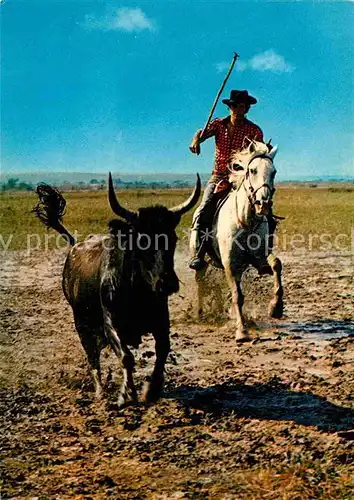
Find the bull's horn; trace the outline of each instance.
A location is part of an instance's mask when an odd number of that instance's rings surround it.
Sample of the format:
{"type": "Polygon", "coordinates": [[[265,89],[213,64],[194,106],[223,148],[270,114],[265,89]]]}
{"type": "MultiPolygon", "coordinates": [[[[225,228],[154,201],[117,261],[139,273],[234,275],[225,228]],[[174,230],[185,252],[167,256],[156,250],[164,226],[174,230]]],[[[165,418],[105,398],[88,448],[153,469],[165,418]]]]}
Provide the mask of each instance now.
{"type": "Polygon", "coordinates": [[[112,177],[110,171],[108,181],[109,188],[108,195],[110,206],[113,212],[117,215],[128,221],[131,221],[136,219],[137,215],[136,213],[128,210],[121,206],[116,196],[113,185],[112,177]]]}
{"type": "Polygon", "coordinates": [[[278,150],[278,146],[276,146],[278,145],[274,146],[268,154],[269,157],[273,160],[274,160],[274,158],[278,150]]]}
{"type": "Polygon", "coordinates": [[[195,187],[193,192],[189,198],[184,202],[170,209],[170,211],[171,211],[181,216],[195,206],[199,198],[201,191],[201,182],[199,174],[197,172],[197,179],[195,187]]]}

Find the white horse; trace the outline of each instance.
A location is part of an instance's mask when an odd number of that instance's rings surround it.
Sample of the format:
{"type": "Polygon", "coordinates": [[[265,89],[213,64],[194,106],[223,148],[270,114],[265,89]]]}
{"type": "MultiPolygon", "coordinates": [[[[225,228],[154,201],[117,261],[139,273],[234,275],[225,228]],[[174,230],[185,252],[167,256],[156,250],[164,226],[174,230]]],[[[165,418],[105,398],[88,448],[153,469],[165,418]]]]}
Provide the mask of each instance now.
{"type": "MultiPolygon", "coordinates": [[[[242,312],[244,298],[241,287],[241,277],[246,268],[250,265],[254,266],[261,274],[274,274],[274,296],[269,305],[269,313],[271,317],[280,318],[283,313],[283,290],[281,280],[281,274],[282,266],[280,260],[273,255],[269,247],[269,229],[267,217],[271,204],[274,191],[274,180],[276,172],[273,162],[278,147],[273,147],[269,152],[268,145],[253,140],[248,147],[232,157],[230,164],[230,174],[229,178],[232,188],[225,200],[216,214],[211,235],[207,244],[209,254],[221,262],[231,292],[232,302],[230,313],[230,317],[236,320],[236,341],[240,342],[250,340],[242,312]]],[[[202,315],[202,284],[205,270],[196,271],[196,278],[198,289],[198,312],[202,315]]]]}

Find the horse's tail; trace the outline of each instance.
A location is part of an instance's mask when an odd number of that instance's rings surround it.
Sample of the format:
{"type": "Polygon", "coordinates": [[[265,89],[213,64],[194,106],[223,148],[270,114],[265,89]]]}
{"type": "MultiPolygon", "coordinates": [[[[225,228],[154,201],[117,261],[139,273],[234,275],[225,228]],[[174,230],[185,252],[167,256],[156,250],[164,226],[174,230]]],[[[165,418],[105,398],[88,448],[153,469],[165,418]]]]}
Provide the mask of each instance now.
{"type": "Polygon", "coordinates": [[[60,192],[55,188],[44,183],[37,184],[36,190],[39,200],[31,212],[35,214],[44,225],[55,230],[64,237],[72,247],[76,242],[76,241],[72,234],[62,225],[62,217],[64,216],[66,209],[66,201],[60,192]]]}

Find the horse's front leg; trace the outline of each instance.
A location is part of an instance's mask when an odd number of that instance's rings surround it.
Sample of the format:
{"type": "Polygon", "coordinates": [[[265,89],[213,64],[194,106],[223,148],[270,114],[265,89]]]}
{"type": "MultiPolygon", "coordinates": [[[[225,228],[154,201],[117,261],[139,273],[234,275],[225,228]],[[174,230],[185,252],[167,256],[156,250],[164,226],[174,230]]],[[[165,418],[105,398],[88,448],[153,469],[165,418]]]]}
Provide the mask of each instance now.
{"type": "Polygon", "coordinates": [[[272,254],[270,254],[267,259],[268,263],[273,271],[274,283],[274,296],[270,301],[268,310],[269,314],[272,318],[281,318],[283,314],[283,289],[281,277],[282,269],[282,265],[280,260],[272,254]]]}
{"type": "Polygon", "coordinates": [[[237,273],[234,277],[231,271],[225,268],[225,273],[228,284],[231,291],[232,299],[231,309],[230,313],[230,317],[236,321],[236,342],[242,342],[249,341],[250,339],[245,323],[245,321],[242,310],[243,305],[244,301],[244,297],[241,286],[241,281],[242,273],[237,273]]]}
{"type": "Polygon", "coordinates": [[[197,271],[195,271],[195,277],[197,292],[197,297],[196,314],[197,320],[201,320],[203,319],[203,315],[204,301],[206,291],[205,282],[206,267],[201,270],[197,271]]]}

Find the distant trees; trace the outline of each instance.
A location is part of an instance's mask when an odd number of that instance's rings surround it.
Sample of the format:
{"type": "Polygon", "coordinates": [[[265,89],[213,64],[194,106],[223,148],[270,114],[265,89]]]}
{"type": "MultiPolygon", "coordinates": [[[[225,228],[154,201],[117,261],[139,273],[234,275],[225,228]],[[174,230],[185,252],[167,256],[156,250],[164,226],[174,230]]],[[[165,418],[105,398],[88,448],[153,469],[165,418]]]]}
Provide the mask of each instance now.
{"type": "Polygon", "coordinates": [[[129,181],[125,181],[119,178],[113,180],[114,186],[119,189],[160,189],[183,188],[191,186],[188,182],[180,180],[176,180],[171,182],[161,181],[145,181],[141,180],[129,181]]]}
{"type": "MultiPolygon", "coordinates": [[[[185,188],[190,186],[189,182],[182,180],[175,180],[170,182],[162,181],[152,181],[154,180],[145,181],[139,178],[138,180],[125,181],[119,177],[113,180],[115,188],[122,189],[162,189],[185,188]]],[[[65,191],[72,190],[102,190],[106,188],[107,183],[105,179],[92,179],[89,181],[81,181],[73,182],[66,180],[56,184],[58,188],[65,191]]],[[[16,191],[32,191],[36,188],[33,184],[22,181],[18,178],[8,178],[7,181],[2,183],[0,187],[1,192],[16,191]]]]}
{"type": "Polygon", "coordinates": [[[89,182],[89,186],[95,189],[96,190],[101,190],[105,188],[106,182],[104,179],[100,180],[95,179],[91,179],[89,182]]]}
{"type": "Polygon", "coordinates": [[[18,178],[9,178],[6,182],[1,185],[1,190],[4,191],[16,190],[23,191],[33,191],[34,189],[33,185],[19,180],[18,178]]]}

